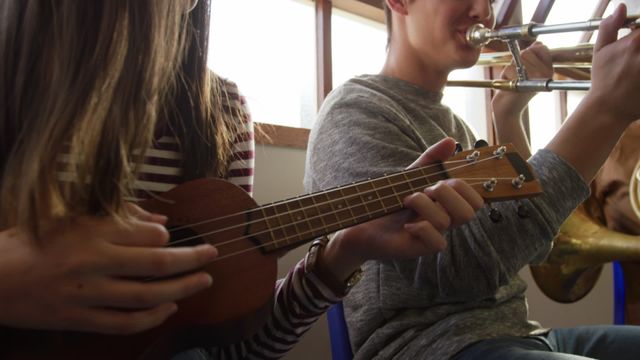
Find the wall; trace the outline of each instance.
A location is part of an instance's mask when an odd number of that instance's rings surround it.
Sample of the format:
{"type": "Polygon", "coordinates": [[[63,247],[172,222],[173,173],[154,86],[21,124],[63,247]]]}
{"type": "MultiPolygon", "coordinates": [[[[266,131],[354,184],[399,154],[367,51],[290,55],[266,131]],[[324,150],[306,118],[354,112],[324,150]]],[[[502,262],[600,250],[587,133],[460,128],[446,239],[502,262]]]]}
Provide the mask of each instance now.
{"type": "MultiPolygon", "coordinates": [[[[593,324],[612,324],[613,305],[612,292],[613,287],[611,266],[607,265],[595,287],[585,298],[578,302],[571,304],[559,304],[549,299],[540,292],[533,281],[528,268],[523,269],[520,274],[529,284],[527,295],[529,302],[530,318],[539,321],[543,326],[552,327],[563,327],[593,324]]],[[[305,154],[304,150],[270,146],[258,145],[256,151],[255,199],[259,204],[263,204],[296,196],[304,192],[302,181],[304,170],[305,154]]],[[[299,359],[312,360],[319,360],[330,359],[330,348],[326,320],[323,316],[305,336],[300,344],[284,358],[288,360],[299,359]]],[[[282,277],[294,263],[303,258],[307,247],[302,246],[283,257],[279,262],[279,273],[282,277]]]]}

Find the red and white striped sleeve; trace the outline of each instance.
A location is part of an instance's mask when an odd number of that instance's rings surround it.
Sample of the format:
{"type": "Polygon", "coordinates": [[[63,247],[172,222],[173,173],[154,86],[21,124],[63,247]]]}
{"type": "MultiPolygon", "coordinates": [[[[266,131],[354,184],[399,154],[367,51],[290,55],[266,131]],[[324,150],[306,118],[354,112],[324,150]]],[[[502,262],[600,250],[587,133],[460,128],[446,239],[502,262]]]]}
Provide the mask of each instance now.
{"type": "Polygon", "coordinates": [[[253,123],[246,100],[239,92],[235,83],[225,80],[223,81],[227,95],[228,103],[228,109],[235,113],[243,114],[237,135],[234,141],[232,152],[232,159],[227,176],[228,181],[242,188],[251,196],[253,191],[253,185],[255,150],[254,131],[254,127],[253,123]]]}
{"type": "Polygon", "coordinates": [[[240,343],[224,347],[205,350],[199,354],[205,359],[279,359],[295,346],[301,338],[317,320],[324,313],[334,304],[342,299],[334,293],[323,283],[314,276],[309,276],[305,273],[304,260],[300,260],[289,272],[285,278],[276,282],[274,307],[268,320],[258,333],[240,343]]]}

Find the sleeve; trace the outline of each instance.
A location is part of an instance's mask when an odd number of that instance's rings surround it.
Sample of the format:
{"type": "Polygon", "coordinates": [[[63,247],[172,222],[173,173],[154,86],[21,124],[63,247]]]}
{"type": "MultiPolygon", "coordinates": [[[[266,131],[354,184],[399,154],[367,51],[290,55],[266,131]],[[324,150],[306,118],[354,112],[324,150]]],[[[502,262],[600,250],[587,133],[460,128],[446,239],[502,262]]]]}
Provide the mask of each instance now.
{"type": "Polygon", "coordinates": [[[300,339],[320,316],[326,312],[331,305],[341,300],[325,285],[314,277],[305,275],[304,260],[300,260],[295,267],[291,269],[285,278],[276,282],[274,307],[270,317],[261,330],[249,339],[237,344],[223,348],[208,349],[207,359],[277,359],[283,356],[298,343],[300,339]]]}
{"type": "MultiPolygon", "coordinates": [[[[547,255],[554,235],[562,222],[569,214],[588,194],[588,188],[577,173],[565,162],[553,153],[542,151],[529,160],[541,181],[545,193],[533,200],[509,201],[492,205],[504,216],[498,224],[490,220],[488,207],[480,210],[476,219],[447,233],[448,247],[439,254],[414,259],[382,262],[381,265],[392,271],[380,271],[380,286],[393,290],[394,296],[406,298],[406,305],[418,300],[418,306],[426,301],[462,301],[493,296],[500,287],[507,284],[521,268],[532,262],[540,261],[547,255]],[[517,215],[520,206],[530,213],[524,219],[517,215]]],[[[414,138],[403,125],[404,121],[392,107],[373,99],[365,101],[355,96],[345,96],[322,110],[312,134],[307,159],[307,171],[305,182],[308,191],[316,191],[362,179],[402,170],[416,159],[423,149],[417,147],[414,138]]],[[[444,134],[420,134],[428,145],[441,139],[444,134]]]]}
{"type": "Polygon", "coordinates": [[[252,195],[253,187],[255,152],[254,127],[248,105],[244,96],[240,94],[237,87],[233,82],[225,81],[224,84],[228,98],[229,106],[224,109],[235,114],[241,114],[242,118],[238,126],[237,136],[234,140],[232,151],[232,158],[226,180],[244,189],[250,195],[252,195]]]}

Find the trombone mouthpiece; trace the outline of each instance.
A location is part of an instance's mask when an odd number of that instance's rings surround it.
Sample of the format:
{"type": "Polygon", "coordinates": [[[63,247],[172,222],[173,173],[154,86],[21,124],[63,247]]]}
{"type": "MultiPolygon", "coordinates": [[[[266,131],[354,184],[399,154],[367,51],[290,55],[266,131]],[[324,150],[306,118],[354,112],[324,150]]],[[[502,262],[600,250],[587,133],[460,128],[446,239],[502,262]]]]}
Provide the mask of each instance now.
{"type": "Polygon", "coordinates": [[[491,40],[488,34],[491,33],[491,30],[486,28],[483,24],[478,23],[473,25],[467,30],[466,35],[466,40],[469,45],[474,48],[479,48],[485,45],[491,40]]]}

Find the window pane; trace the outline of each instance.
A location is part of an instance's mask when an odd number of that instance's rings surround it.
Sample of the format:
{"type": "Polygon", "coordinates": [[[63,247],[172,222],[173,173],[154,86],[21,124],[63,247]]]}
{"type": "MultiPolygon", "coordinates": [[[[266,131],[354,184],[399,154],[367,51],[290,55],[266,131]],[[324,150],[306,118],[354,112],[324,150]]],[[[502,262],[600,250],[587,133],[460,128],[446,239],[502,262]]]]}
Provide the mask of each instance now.
{"type": "Polygon", "coordinates": [[[209,65],[216,73],[237,83],[240,90],[247,99],[254,121],[296,127],[310,127],[316,112],[315,25],[315,13],[313,2],[309,0],[213,0],[212,5],[210,40],[209,65]]]}
{"type": "Polygon", "coordinates": [[[536,95],[529,103],[529,120],[531,139],[531,148],[534,153],[539,149],[545,147],[547,143],[551,140],[559,128],[561,123],[560,118],[560,108],[559,103],[560,99],[557,92],[544,92],[536,95]]]}
{"type": "MultiPolygon", "coordinates": [[[[591,19],[596,8],[600,0],[556,0],[553,5],[548,17],[545,23],[549,25],[585,21],[591,19]]],[[[537,38],[551,48],[557,47],[570,46],[578,44],[583,33],[581,30],[575,32],[571,32],[542,35],[537,38]]],[[[522,0],[523,18],[527,23],[531,19],[538,4],[539,0],[522,0]]],[[[596,39],[594,35],[592,42],[596,39]]]]}
{"type": "MultiPolygon", "coordinates": [[[[445,87],[444,92],[443,103],[447,105],[471,127],[474,131],[475,136],[479,139],[488,139],[486,122],[486,90],[481,88],[457,87],[445,87]]],[[[467,69],[461,69],[451,72],[449,76],[449,80],[484,80],[484,69],[480,67],[474,67],[467,69]]]]}
{"type": "Polygon", "coordinates": [[[333,7],[332,14],[332,79],[334,88],[353,77],[364,74],[378,74],[384,65],[386,54],[386,25],[344,11],[333,7]]]}

